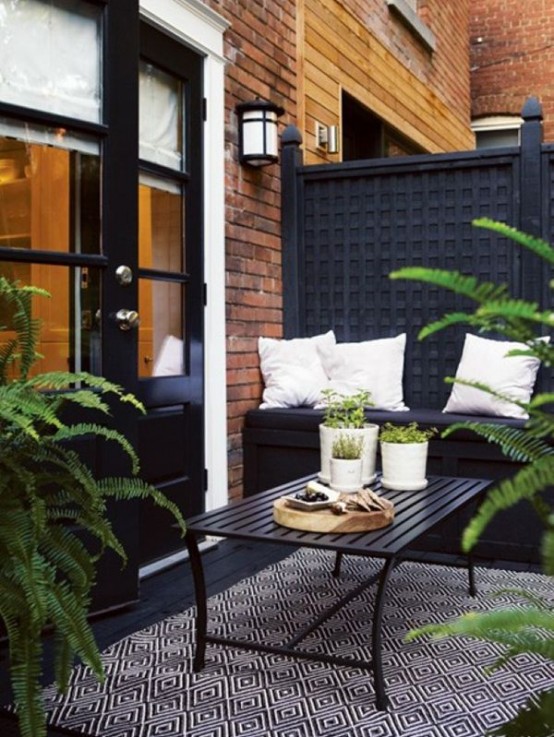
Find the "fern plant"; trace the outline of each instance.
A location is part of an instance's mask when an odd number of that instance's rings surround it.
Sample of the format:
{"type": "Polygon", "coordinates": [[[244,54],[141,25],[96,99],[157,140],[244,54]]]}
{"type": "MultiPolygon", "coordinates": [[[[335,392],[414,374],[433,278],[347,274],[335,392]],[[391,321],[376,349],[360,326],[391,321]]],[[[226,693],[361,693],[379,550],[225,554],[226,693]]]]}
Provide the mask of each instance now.
{"type": "Polygon", "coordinates": [[[55,640],[55,680],[61,691],[65,690],[75,655],[89,665],[99,679],[104,678],[100,656],[87,616],[96,575],[96,562],[104,551],[111,548],[125,561],[125,551],[113,531],[106,512],[107,501],[149,498],[175,516],[183,533],[186,525],[177,507],[160,492],[140,479],[138,459],[132,445],[117,431],[92,422],[69,423],[65,418],[68,406],[77,405],[80,414],[109,415],[109,397],[144,411],[137,399],[106,379],[85,373],[54,372],[32,375],[32,369],[38,357],[36,350],[41,324],[32,314],[32,299],[48,296],[43,290],[13,283],[0,276],[0,297],[14,315],[9,338],[0,344],[0,614],[8,639],[12,691],[22,737],[45,737],[46,727],[40,684],[44,654],[42,635],[51,629],[55,640]],[[119,447],[130,458],[130,477],[98,479],[67,442],[85,437],[98,437],[119,447]],[[94,551],[83,543],[80,531],[95,541],[94,551]]]}
{"type": "MultiPolygon", "coordinates": [[[[489,441],[499,445],[504,454],[524,464],[514,476],[501,481],[492,489],[463,534],[462,545],[466,553],[471,550],[488,524],[497,513],[525,499],[533,505],[544,528],[541,549],[543,569],[547,575],[554,576],[554,510],[545,498],[545,492],[554,482],[554,417],[551,410],[554,394],[542,392],[527,404],[519,404],[530,415],[524,430],[490,423],[463,422],[452,425],[443,435],[448,435],[461,427],[468,428],[489,441]]],[[[510,354],[537,356],[550,370],[554,362],[554,346],[537,337],[554,326],[554,313],[539,307],[538,303],[513,298],[505,285],[478,282],[474,277],[454,272],[416,267],[408,267],[392,273],[391,279],[412,279],[440,286],[471,299],[477,306],[473,312],[457,312],[448,314],[420,330],[420,339],[452,325],[465,324],[480,330],[493,331],[526,346],[510,354]]],[[[525,604],[522,608],[496,610],[486,613],[464,615],[452,622],[425,627],[409,634],[409,640],[424,634],[435,636],[464,635],[500,643],[507,649],[492,668],[499,668],[523,652],[537,653],[554,664],[554,613],[543,600],[518,591],[525,604]]],[[[554,733],[554,687],[530,698],[513,719],[490,733],[496,737],[551,737],[554,733]]],[[[519,231],[505,224],[485,218],[473,221],[475,226],[489,229],[514,241],[554,266],[554,250],[547,242],[519,231]]],[[[501,399],[507,399],[483,384],[456,378],[456,381],[477,388],[501,399]]]]}

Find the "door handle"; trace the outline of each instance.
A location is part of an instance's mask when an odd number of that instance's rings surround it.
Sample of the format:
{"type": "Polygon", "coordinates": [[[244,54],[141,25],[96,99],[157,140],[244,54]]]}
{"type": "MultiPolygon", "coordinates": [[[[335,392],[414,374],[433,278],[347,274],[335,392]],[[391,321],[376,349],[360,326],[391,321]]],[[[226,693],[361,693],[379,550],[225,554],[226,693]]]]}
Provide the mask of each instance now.
{"type": "Polygon", "coordinates": [[[115,315],[116,322],[120,330],[125,331],[138,328],[140,321],[138,312],[134,310],[120,309],[115,315]]]}

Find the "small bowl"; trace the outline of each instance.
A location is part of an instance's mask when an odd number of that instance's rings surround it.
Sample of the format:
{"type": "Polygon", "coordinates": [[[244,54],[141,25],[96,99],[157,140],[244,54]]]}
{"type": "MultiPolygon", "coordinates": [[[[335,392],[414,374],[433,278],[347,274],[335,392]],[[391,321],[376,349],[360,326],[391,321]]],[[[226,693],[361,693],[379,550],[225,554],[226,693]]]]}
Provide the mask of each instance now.
{"type": "Polygon", "coordinates": [[[328,498],[326,501],[319,501],[309,502],[301,500],[289,495],[282,497],[286,500],[287,506],[304,511],[315,511],[329,507],[338,500],[340,493],[329,488],[324,491],[328,498]]]}

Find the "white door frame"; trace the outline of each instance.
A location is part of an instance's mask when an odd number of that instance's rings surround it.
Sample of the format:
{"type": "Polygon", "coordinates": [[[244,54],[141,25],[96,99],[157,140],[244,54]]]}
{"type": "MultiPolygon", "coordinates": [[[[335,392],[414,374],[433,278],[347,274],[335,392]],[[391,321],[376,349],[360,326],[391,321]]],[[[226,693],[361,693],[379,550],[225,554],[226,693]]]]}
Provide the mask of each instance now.
{"type": "Polygon", "coordinates": [[[204,95],[206,99],[207,117],[204,125],[204,270],[207,289],[207,305],[205,311],[204,353],[205,359],[205,455],[208,474],[208,488],[206,496],[206,510],[213,509],[228,502],[227,464],[226,332],[225,315],[225,224],[224,74],[223,35],[230,23],[198,0],[140,0],[141,17],[204,56],[204,95]]]}

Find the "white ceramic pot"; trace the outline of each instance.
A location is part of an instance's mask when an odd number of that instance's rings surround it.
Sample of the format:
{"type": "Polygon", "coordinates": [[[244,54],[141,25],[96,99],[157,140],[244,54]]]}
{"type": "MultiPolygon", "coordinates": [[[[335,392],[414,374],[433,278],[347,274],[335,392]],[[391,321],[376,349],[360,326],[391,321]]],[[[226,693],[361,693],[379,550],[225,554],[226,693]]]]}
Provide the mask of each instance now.
{"type": "Polygon", "coordinates": [[[369,484],[375,480],[376,475],[375,471],[379,426],[375,424],[368,424],[361,428],[354,429],[350,428],[338,429],[340,428],[329,428],[322,424],[319,426],[320,444],[320,468],[319,479],[324,483],[329,484],[331,479],[330,474],[330,464],[332,448],[334,442],[338,436],[345,433],[356,436],[361,435],[363,439],[362,472],[362,486],[369,484]]]}
{"type": "Polygon", "coordinates": [[[359,491],[362,486],[362,468],[363,466],[362,459],[346,459],[330,458],[330,486],[333,490],[345,493],[359,491]]]}
{"type": "Polygon", "coordinates": [[[381,441],[382,478],[381,483],[383,487],[394,490],[419,490],[427,487],[426,470],[429,442],[404,444],[400,443],[390,443],[381,441]]]}

